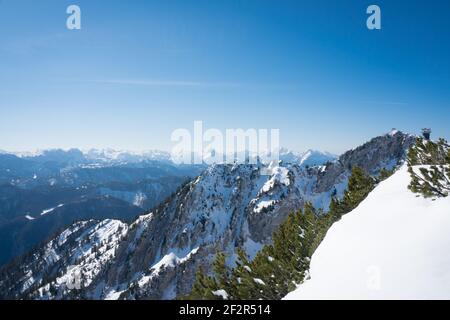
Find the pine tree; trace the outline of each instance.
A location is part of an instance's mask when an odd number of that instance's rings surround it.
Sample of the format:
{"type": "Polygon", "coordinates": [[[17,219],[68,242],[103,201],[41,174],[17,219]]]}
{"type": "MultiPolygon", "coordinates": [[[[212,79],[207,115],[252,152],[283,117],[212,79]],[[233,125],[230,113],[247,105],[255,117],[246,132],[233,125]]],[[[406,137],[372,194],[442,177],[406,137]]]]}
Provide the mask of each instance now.
{"type": "Polygon", "coordinates": [[[446,165],[450,165],[450,147],[447,151],[447,153],[445,159],[446,165]]]}
{"type": "Polygon", "coordinates": [[[446,157],[446,166],[447,164],[446,173],[447,177],[450,181],[450,149],[449,147],[446,157]]]}
{"type": "Polygon", "coordinates": [[[184,297],[180,297],[181,299],[196,300],[215,300],[219,298],[212,293],[217,290],[217,285],[213,277],[208,276],[203,272],[202,268],[199,268],[196,273],[196,280],[193,286],[192,290],[190,294],[184,297]]]}
{"type": "Polygon", "coordinates": [[[419,193],[425,197],[447,197],[450,191],[450,169],[448,165],[450,162],[450,147],[445,139],[439,138],[437,142],[429,141],[424,141],[423,139],[419,138],[414,146],[411,147],[408,154],[408,171],[411,177],[411,181],[408,187],[413,193],[419,193]]]}
{"type": "Polygon", "coordinates": [[[385,180],[391,176],[394,172],[394,170],[389,170],[385,168],[382,168],[380,171],[378,179],[380,180],[378,181],[381,181],[385,180]]]}
{"type": "Polygon", "coordinates": [[[415,147],[419,144],[421,144],[421,141],[419,137],[416,141],[416,145],[410,148],[408,152],[407,157],[408,164],[409,166],[413,166],[419,164],[419,161],[417,147],[415,147]]]}
{"type": "Polygon", "coordinates": [[[246,253],[242,248],[237,248],[237,256],[236,267],[233,269],[232,274],[231,288],[230,289],[232,295],[234,299],[238,298],[248,297],[245,299],[252,299],[252,294],[251,290],[252,286],[252,280],[251,276],[252,270],[249,265],[251,264],[246,253]]]}
{"type": "Polygon", "coordinates": [[[216,254],[216,256],[215,260],[213,264],[213,270],[216,276],[216,286],[221,289],[226,289],[226,287],[229,283],[229,270],[227,269],[226,262],[226,257],[224,253],[220,252],[216,254]]]}
{"type": "Polygon", "coordinates": [[[329,215],[332,217],[331,220],[336,221],[340,220],[343,214],[346,213],[346,209],[344,205],[340,200],[336,198],[332,198],[330,203],[329,210],[329,215]]]}
{"type": "Polygon", "coordinates": [[[260,250],[254,259],[250,260],[242,248],[237,249],[236,265],[232,270],[228,270],[225,263],[225,254],[217,253],[213,267],[215,276],[211,277],[204,274],[200,269],[197,273],[197,277],[192,291],[187,299],[219,299],[212,293],[218,289],[226,291],[230,299],[281,299],[289,292],[295,289],[297,285],[303,282],[310,265],[310,260],[314,252],[324,238],[330,226],[344,214],[350,211],[360,203],[374,187],[374,180],[361,169],[354,167],[343,200],[332,199],[328,213],[319,212],[320,216],[310,203],[306,203],[302,211],[290,213],[285,220],[274,233],[272,239],[272,244],[266,245],[260,250]]]}
{"type": "Polygon", "coordinates": [[[374,179],[365,173],[364,170],[358,167],[354,167],[352,170],[352,174],[349,180],[348,185],[348,189],[345,191],[343,200],[345,212],[349,212],[355,208],[360,202],[366,198],[369,193],[373,190],[375,184],[374,179]]]}

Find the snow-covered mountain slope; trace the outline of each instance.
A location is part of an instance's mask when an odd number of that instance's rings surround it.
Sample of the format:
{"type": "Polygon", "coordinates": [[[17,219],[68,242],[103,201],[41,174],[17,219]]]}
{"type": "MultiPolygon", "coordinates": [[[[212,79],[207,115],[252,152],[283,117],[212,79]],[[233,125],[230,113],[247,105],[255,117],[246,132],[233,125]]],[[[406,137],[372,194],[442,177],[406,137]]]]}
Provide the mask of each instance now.
{"type": "Polygon", "coordinates": [[[5,292],[15,292],[8,298],[19,298],[24,292],[30,292],[27,298],[40,299],[58,299],[76,297],[81,286],[89,286],[95,278],[99,275],[114,256],[119,242],[127,234],[128,226],[117,220],[105,220],[98,222],[92,220],[83,222],[77,222],[54,238],[38,250],[22,258],[18,268],[7,268],[2,270],[0,281],[0,287],[7,289],[0,292],[0,298],[4,298],[5,292]]]}
{"type": "MultiPolygon", "coordinates": [[[[307,201],[313,203],[316,208],[326,210],[332,197],[341,197],[348,181],[352,167],[359,166],[372,175],[377,175],[382,168],[390,169],[404,161],[406,152],[414,141],[414,137],[399,132],[393,135],[386,135],[375,138],[361,146],[342,155],[339,159],[324,166],[308,167],[298,164],[284,163],[272,164],[212,165],[198,177],[183,187],[149,214],[138,219],[128,228],[127,236],[118,244],[114,258],[90,284],[79,292],[79,296],[93,299],[167,299],[189,293],[195,278],[196,269],[201,266],[207,271],[211,270],[211,262],[219,249],[228,253],[231,264],[237,247],[243,247],[251,257],[266,243],[270,242],[272,233],[291,211],[300,209],[307,201]]],[[[31,289],[19,295],[23,297],[36,297],[31,289]]],[[[10,292],[0,284],[0,291],[6,291],[5,295],[17,294],[14,290],[10,292]]]]}
{"type": "Polygon", "coordinates": [[[279,151],[279,159],[285,163],[296,164],[302,166],[315,166],[324,165],[328,163],[328,162],[332,162],[338,159],[338,156],[332,154],[327,152],[323,152],[315,150],[308,150],[302,153],[295,152],[285,148],[281,148],[279,151]]]}
{"type": "Polygon", "coordinates": [[[405,165],[391,177],[382,183],[352,212],[344,216],[342,220],[333,225],[312,258],[310,272],[311,279],[300,285],[298,289],[288,295],[285,299],[450,299],[450,217],[450,198],[426,199],[411,192],[407,188],[411,178],[405,165]]]}
{"type": "MultiPolygon", "coordinates": [[[[313,150],[309,150],[303,153],[290,150],[286,148],[278,148],[278,159],[282,161],[285,164],[293,164],[303,166],[313,166],[324,165],[329,162],[334,161],[339,157],[330,153],[313,150]]],[[[194,153],[192,155],[194,158],[199,159],[203,158],[204,162],[208,164],[221,164],[237,162],[240,163],[255,163],[262,162],[266,165],[273,161],[267,152],[266,157],[260,155],[246,150],[243,151],[224,154],[214,151],[206,152],[201,156],[194,153]]],[[[178,156],[172,155],[174,161],[182,162],[182,155],[178,156]]]]}
{"type": "Polygon", "coordinates": [[[170,154],[156,151],[137,153],[110,150],[94,151],[84,153],[77,149],[65,150],[53,149],[34,153],[0,154],[0,265],[5,264],[48,238],[59,229],[70,226],[74,221],[88,219],[121,219],[130,222],[143,212],[154,208],[171,195],[182,185],[199,175],[207,167],[194,165],[177,165],[169,161],[170,154]],[[62,203],[64,207],[57,207],[62,203]]]}
{"type": "Polygon", "coordinates": [[[323,165],[329,162],[335,161],[338,157],[330,153],[313,150],[309,150],[304,153],[301,156],[299,160],[300,165],[307,166],[312,166],[323,165]]]}

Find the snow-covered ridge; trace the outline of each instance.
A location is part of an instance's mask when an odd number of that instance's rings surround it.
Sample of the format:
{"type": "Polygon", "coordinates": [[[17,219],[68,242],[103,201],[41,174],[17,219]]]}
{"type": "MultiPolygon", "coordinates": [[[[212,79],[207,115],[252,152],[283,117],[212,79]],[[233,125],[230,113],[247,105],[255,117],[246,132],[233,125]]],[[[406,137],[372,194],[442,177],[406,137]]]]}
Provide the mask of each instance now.
{"type": "Polygon", "coordinates": [[[399,171],[382,183],[354,210],[332,226],[324,240],[312,257],[310,273],[311,279],[299,286],[297,290],[289,294],[285,299],[450,299],[450,256],[447,251],[450,246],[450,198],[441,198],[434,201],[415,196],[407,187],[411,179],[405,164],[399,171]]]}
{"type": "Polygon", "coordinates": [[[100,160],[105,162],[114,161],[138,162],[147,160],[166,161],[171,161],[171,156],[169,152],[157,150],[132,151],[128,150],[101,149],[91,149],[83,152],[87,159],[96,160],[100,160]]]}
{"type": "Polygon", "coordinates": [[[64,206],[64,204],[60,204],[58,205],[55,207],[54,207],[47,209],[43,210],[40,214],[42,216],[46,215],[54,211],[55,209],[60,208],[64,206]]]}
{"type": "Polygon", "coordinates": [[[57,148],[55,149],[40,149],[32,151],[19,151],[15,152],[1,151],[0,154],[12,154],[22,158],[32,158],[42,156],[48,154],[52,154],[59,153],[61,154],[73,152],[78,152],[84,155],[88,158],[93,159],[116,160],[122,159],[128,157],[138,157],[148,159],[170,159],[170,153],[165,151],[157,150],[144,150],[140,151],[126,150],[114,149],[110,148],[100,149],[83,149],[71,148],[67,149],[57,148]]]}
{"type": "MultiPolygon", "coordinates": [[[[105,220],[100,222],[88,221],[77,222],[48,243],[21,266],[19,270],[14,270],[14,276],[20,279],[9,285],[17,288],[18,293],[25,293],[37,299],[58,299],[71,293],[74,289],[78,290],[89,286],[92,282],[115,255],[118,244],[128,232],[128,225],[117,220],[105,220]]],[[[0,285],[4,285],[6,279],[1,281],[0,285]]]]}
{"type": "Polygon", "coordinates": [[[174,268],[178,265],[182,264],[189,260],[194,255],[198,252],[199,248],[198,247],[191,250],[185,257],[179,258],[175,253],[171,252],[163,257],[161,260],[150,268],[150,273],[146,275],[145,274],[140,277],[137,282],[138,282],[139,287],[143,287],[154,277],[158,276],[161,271],[166,268],[174,268]]]}

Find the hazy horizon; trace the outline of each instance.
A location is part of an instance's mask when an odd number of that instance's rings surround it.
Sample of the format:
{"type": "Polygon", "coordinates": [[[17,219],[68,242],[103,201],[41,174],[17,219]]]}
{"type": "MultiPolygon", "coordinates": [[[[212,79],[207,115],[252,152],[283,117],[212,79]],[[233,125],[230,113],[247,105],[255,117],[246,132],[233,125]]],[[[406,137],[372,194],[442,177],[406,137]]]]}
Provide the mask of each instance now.
{"type": "MultiPolygon", "coordinates": [[[[148,152],[162,152],[170,154],[172,150],[170,149],[158,149],[154,148],[144,149],[134,149],[105,147],[100,147],[82,148],[75,146],[67,147],[63,147],[53,146],[55,147],[42,148],[38,148],[26,150],[9,150],[0,147],[0,152],[3,152],[15,154],[30,154],[37,153],[45,151],[52,151],[61,150],[63,151],[78,150],[84,153],[91,151],[100,151],[123,152],[136,153],[136,154],[148,152]]],[[[367,142],[371,139],[380,136],[385,135],[395,129],[406,134],[421,136],[420,130],[416,133],[406,132],[400,129],[392,128],[391,130],[374,136],[353,146],[352,146],[347,149],[337,153],[326,150],[315,148],[311,148],[300,150],[288,148],[282,145],[281,144],[280,149],[289,152],[293,152],[297,154],[301,154],[305,153],[309,151],[316,151],[324,153],[328,153],[332,155],[337,156],[341,155],[367,142]]],[[[432,140],[437,140],[438,138],[442,138],[447,139],[446,137],[442,137],[432,136],[432,140]]]]}
{"type": "Polygon", "coordinates": [[[171,132],[179,128],[192,129],[194,121],[202,120],[206,128],[228,129],[280,129],[280,146],[297,151],[312,149],[340,154],[395,127],[405,132],[419,134],[422,127],[432,127],[434,137],[450,137],[450,78],[450,26],[448,1],[377,1],[382,13],[382,30],[369,31],[366,26],[368,2],[318,0],[248,1],[232,0],[224,2],[199,0],[149,1],[75,1],[82,11],[81,30],[67,30],[66,25],[68,0],[48,0],[38,3],[28,0],[2,0],[0,7],[0,149],[14,151],[59,148],[138,150],[171,150],[171,132]]]}

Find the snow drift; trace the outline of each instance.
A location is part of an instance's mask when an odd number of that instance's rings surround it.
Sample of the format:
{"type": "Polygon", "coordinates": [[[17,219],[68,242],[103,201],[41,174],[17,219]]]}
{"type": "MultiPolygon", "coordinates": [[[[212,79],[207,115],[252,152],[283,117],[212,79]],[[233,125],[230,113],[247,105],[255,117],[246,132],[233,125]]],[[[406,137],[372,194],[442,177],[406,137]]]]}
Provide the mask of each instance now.
{"type": "Polygon", "coordinates": [[[287,300],[296,299],[450,299],[450,197],[435,199],[425,199],[411,192],[407,188],[411,178],[405,165],[391,177],[382,183],[354,210],[330,228],[326,237],[313,256],[311,262],[310,279],[286,296],[287,300]]]}

